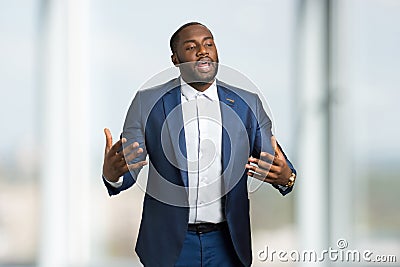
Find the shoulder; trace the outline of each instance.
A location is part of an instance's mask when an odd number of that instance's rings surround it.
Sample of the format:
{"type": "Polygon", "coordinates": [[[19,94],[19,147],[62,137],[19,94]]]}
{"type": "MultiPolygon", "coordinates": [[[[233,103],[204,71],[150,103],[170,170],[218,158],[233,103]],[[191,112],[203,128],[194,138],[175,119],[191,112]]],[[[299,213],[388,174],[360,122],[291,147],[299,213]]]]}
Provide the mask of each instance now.
{"type": "Polygon", "coordinates": [[[259,97],[257,93],[241,88],[231,85],[219,80],[217,80],[217,84],[218,88],[224,92],[226,94],[233,95],[238,98],[242,101],[251,106],[256,105],[259,100],[259,97]]]}
{"type": "Polygon", "coordinates": [[[145,98],[152,99],[161,97],[168,92],[180,86],[180,82],[179,78],[175,78],[162,84],[138,90],[136,94],[140,94],[140,96],[145,98]]]}
{"type": "Polygon", "coordinates": [[[180,82],[179,84],[179,79],[172,79],[166,83],[143,89],[139,89],[135,94],[132,100],[130,105],[129,112],[134,110],[134,113],[140,112],[143,113],[143,112],[148,113],[162,98],[166,94],[172,90],[179,90],[180,82]]]}

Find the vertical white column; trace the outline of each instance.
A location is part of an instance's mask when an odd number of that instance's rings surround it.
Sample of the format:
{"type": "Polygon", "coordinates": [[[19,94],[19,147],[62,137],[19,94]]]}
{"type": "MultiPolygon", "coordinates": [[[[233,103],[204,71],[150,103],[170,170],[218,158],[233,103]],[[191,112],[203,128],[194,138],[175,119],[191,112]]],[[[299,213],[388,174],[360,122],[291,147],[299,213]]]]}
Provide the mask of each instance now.
{"type": "Polygon", "coordinates": [[[41,135],[42,152],[41,183],[42,208],[41,227],[41,243],[38,266],[47,267],[87,266],[89,259],[90,236],[89,225],[89,201],[90,197],[89,182],[90,176],[89,169],[89,103],[88,94],[89,90],[88,75],[87,52],[88,28],[88,0],[49,0],[41,2],[43,20],[40,24],[41,38],[39,51],[40,63],[41,113],[42,118],[41,135]]]}
{"type": "MultiPolygon", "coordinates": [[[[329,112],[328,85],[329,76],[328,43],[328,22],[329,0],[305,0],[301,2],[299,33],[297,48],[298,64],[297,68],[298,82],[297,87],[299,120],[298,147],[298,167],[299,177],[296,188],[297,192],[296,206],[300,246],[300,250],[311,250],[316,252],[319,256],[321,251],[329,247],[329,213],[328,178],[329,172],[328,167],[328,133],[329,112]]],[[[316,265],[325,267],[330,263],[327,260],[316,265]]],[[[309,266],[310,262],[303,262],[299,266],[309,266]]]]}
{"type": "Polygon", "coordinates": [[[66,17],[64,11],[66,7],[64,1],[41,1],[41,20],[39,32],[41,37],[39,43],[39,69],[40,105],[41,127],[40,131],[41,143],[41,219],[39,261],[39,267],[65,267],[67,259],[68,217],[67,211],[68,205],[68,178],[67,135],[67,111],[66,101],[67,93],[66,44],[66,17]]]}
{"type": "Polygon", "coordinates": [[[66,30],[67,40],[67,107],[68,125],[67,132],[68,136],[67,140],[68,144],[68,205],[68,262],[70,266],[87,266],[89,259],[90,236],[89,225],[89,207],[90,193],[89,182],[90,178],[89,169],[90,162],[89,157],[89,94],[88,48],[89,30],[89,17],[88,0],[66,0],[67,32],[66,30]]]}
{"type": "MultiPolygon", "coordinates": [[[[347,100],[349,92],[349,80],[347,76],[349,63],[347,61],[352,56],[348,54],[348,31],[349,6],[349,1],[343,0],[338,1],[333,1],[332,20],[336,26],[333,30],[332,47],[331,74],[332,72],[331,87],[332,85],[331,94],[334,100],[331,108],[332,114],[331,123],[331,166],[335,166],[331,169],[330,196],[330,204],[331,242],[333,246],[337,246],[336,242],[340,239],[344,239],[348,242],[349,248],[354,248],[352,213],[354,209],[354,204],[352,200],[354,190],[360,186],[353,183],[354,182],[350,159],[352,154],[352,140],[347,129],[351,129],[348,118],[351,113],[350,104],[347,100]]],[[[340,262],[332,264],[334,266],[343,266],[346,264],[340,262]]]]}

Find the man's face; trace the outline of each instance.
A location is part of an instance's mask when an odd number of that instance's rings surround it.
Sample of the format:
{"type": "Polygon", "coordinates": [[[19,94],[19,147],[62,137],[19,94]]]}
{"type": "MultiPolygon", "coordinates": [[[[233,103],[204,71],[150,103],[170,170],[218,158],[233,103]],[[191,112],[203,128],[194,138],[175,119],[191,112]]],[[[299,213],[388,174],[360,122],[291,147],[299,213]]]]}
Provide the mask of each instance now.
{"type": "Polygon", "coordinates": [[[179,66],[181,74],[184,80],[189,83],[208,83],[213,81],[218,71],[218,56],[216,47],[211,33],[206,27],[199,25],[194,25],[184,28],[179,34],[179,40],[176,47],[176,51],[172,56],[172,60],[174,64],[179,66]]]}

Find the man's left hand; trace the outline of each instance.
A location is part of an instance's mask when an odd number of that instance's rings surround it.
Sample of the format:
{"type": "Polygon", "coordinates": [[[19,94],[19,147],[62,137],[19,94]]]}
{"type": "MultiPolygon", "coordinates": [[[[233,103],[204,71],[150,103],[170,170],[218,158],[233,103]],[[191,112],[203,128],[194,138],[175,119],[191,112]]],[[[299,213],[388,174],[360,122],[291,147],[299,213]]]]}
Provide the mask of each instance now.
{"type": "Polygon", "coordinates": [[[292,173],[292,171],[287,164],[286,159],[279,147],[274,136],[271,136],[271,143],[274,147],[275,155],[272,155],[266,152],[260,152],[260,159],[255,158],[251,157],[247,160],[250,162],[245,166],[248,170],[248,175],[252,177],[256,178],[262,181],[270,183],[276,185],[281,185],[283,186],[287,184],[292,173]],[[259,166],[255,166],[249,163],[251,163],[253,163],[259,166]]]}

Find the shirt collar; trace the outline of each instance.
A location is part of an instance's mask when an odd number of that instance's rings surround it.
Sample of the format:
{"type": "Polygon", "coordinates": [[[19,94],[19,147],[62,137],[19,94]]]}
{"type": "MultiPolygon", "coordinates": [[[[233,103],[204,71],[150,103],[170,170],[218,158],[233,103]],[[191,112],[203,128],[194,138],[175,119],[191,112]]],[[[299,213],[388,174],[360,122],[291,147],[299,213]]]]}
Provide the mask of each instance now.
{"type": "Polygon", "coordinates": [[[188,100],[191,100],[195,99],[196,95],[203,95],[207,97],[209,99],[215,101],[219,101],[218,93],[217,90],[216,81],[215,79],[209,88],[208,88],[203,92],[198,91],[188,84],[180,77],[181,88],[181,92],[184,97],[188,100]]]}

